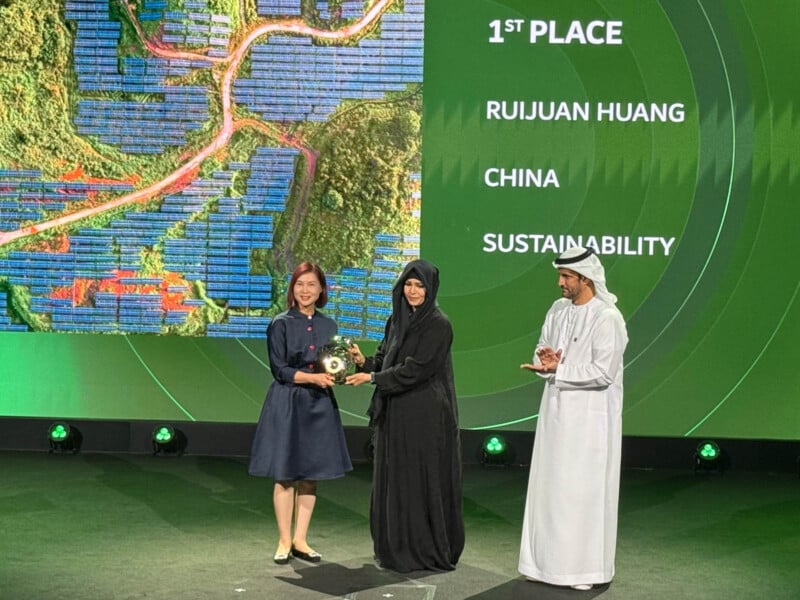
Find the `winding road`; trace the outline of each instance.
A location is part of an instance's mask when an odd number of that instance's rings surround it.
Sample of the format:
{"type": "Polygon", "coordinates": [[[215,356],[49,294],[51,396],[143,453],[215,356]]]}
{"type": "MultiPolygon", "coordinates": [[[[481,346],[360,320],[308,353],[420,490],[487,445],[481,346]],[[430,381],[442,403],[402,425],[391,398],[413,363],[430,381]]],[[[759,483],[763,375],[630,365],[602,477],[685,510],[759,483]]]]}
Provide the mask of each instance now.
{"type": "MultiPolygon", "coordinates": [[[[297,19],[264,24],[255,24],[236,49],[226,57],[209,57],[202,54],[172,49],[147,39],[131,6],[122,0],[120,4],[125,9],[141,40],[152,54],[164,58],[180,58],[205,61],[226,66],[220,86],[223,120],[222,126],[212,141],[195,155],[165,178],[148,186],[97,206],[87,208],[49,220],[15,230],[0,233],[0,246],[58,227],[74,223],[120,207],[150,200],[168,190],[182,189],[191,181],[203,162],[225,147],[229,142],[235,130],[247,126],[267,126],[253,119],[234,120],[233,113],[232,87],[242,61],[253,44],[262,37],[278,33],[292,33],[330,40],[343,40],[360,34],[378,20],[394,0],[377,0],[358,21],[339,30],[331,31],[314,28],[297,19]]],[[[317,155],[316,151],[300,145],[297,140],[292,141],[283,134],[278,136],[283,142],[301,149],[308,160],[307,179],[302,189],[306,195],[310,189],[310,182],[313,178],[317,155]]]]}

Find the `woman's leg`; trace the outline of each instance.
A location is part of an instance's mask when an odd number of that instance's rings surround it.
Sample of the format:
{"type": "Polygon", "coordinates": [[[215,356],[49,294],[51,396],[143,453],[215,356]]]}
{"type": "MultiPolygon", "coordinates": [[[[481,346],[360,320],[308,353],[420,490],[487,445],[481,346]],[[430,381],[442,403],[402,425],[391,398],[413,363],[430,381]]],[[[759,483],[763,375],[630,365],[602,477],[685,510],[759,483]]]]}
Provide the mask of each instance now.
{"type": "Polygon", "coordinates": [[[288,553],[291,548],[292,540],[292,520],[294,509],[294,502],[295,490],[292,481],[276,481],[274,487],[273,500],[275,513],[279,535],[279,542],[276,554],[288,553]]]}
{"type": "Polygon", "coordinates": [[[296,509],[295,513],[295,529],[293,541],[294,547],[301,552],[308,552],[312,549],[308,546],[307,539],[307,535],[309,526],[316,500],[316,490],[317,486],[316,481],[299,481],[297,488],[297,498],[295,504],[296,509]]]}

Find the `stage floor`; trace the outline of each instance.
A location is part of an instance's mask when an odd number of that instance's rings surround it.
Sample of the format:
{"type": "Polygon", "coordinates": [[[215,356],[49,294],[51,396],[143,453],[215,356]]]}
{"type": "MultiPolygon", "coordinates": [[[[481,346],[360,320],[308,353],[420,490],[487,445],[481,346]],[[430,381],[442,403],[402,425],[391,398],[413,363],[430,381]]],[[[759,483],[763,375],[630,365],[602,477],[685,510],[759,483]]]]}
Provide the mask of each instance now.
{"type": "Polygon", "coordinates": [[[321,483],[309,541],[325,558],[316,566],[295,559],[285,566],[274,565],[271,558],[278,540],[271,507],[271,481],[247,476],[245,459],[186,456],[178,458],[109,454],[49,455],[45,453],[0,452],[0,599],[99,599],[318,599],[322,598],[415,600],[604,598],[609,599],[787,599],[800,597],[800,480],[796,475],[731,472],[720,475],[695,475],[689,470],[623,470],[615,582],[585,593],[526,581],[515,571],[528,469],[465,467],[463,504],[468,545],[455,572],[402,575],[378,569],[373,561],[368,519],[371,470],[363,463],[344,479],[321,483]]]}

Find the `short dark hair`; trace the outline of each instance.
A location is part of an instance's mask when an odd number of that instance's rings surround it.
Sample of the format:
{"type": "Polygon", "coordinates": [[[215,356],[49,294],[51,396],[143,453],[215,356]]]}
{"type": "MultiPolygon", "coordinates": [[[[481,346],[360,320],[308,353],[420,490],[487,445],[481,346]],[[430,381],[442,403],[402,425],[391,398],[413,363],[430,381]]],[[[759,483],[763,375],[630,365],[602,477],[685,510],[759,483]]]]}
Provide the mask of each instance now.
{"type": "Polygon", "coordinates": [[[316,308],[321,308],[326,305],[328,298],[328,292],[325,274],[319,266],[313,263],[307,262],[301,262],[295,269],[291,277],[287,293],[287,307],[292,308],[296,306],[297,302],[294,296],[294,287],[300,276],[309,273],[314,273],[318,280],[322,289],[321,293],[315,304],[316,308]]]}

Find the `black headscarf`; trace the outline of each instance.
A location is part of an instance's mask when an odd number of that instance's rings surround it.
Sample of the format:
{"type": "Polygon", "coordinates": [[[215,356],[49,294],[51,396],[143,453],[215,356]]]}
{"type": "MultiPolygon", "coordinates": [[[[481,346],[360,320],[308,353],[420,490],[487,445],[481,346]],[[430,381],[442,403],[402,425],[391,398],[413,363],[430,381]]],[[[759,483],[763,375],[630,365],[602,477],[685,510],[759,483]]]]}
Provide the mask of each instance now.
{"type": "Polygon", "coordinates": [[[415,260],[408,263],[393,287],[392,297],[393,309],[390,328],[387,334],[385,355],[383,365],[390,366],[396,363],[398,351],[409,332],[422,326],[430,315],[439,309],[436,300],[439,284],[439,272],[437,267],[425,260],[415,260]],[[412,309],[405,298],[404,287],[407,280],[412,278],[420,280],[425,288],[425,300],[416,310],[412,309]]]}
{"type": "MultiPolygon", "coordinates": [[[[388,326],[384,342],[384,356],[382,362],[382,369],[386,369],[397,363],[399,351],[405,339],[410,332],[425,325],[427,320],[439,310],[436,300],[439,284],[439,270],[432,264],[423,260],[414,260],[407,264],[403,272],[394,285],[392,294],[393,310],[388,326]],[[404,290],[405,282],[411,278],[419,279],[425,287],[425,301],[414,310],[405,299],[404,290]]],[[[381,419],[385,404],[385,400],[377,388],[374,393],[367,413],[370,417],[370,425],[374,426],[381,419]]]]}

